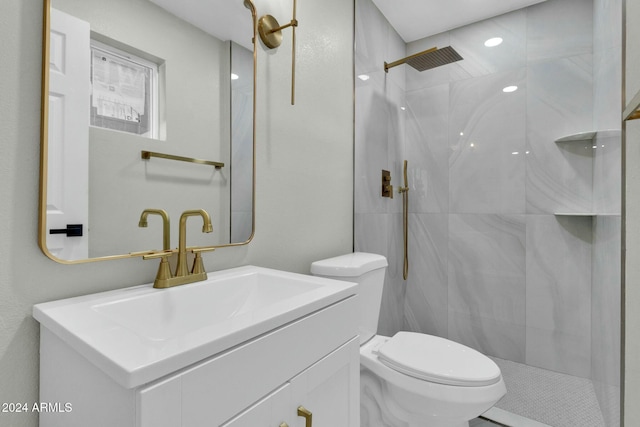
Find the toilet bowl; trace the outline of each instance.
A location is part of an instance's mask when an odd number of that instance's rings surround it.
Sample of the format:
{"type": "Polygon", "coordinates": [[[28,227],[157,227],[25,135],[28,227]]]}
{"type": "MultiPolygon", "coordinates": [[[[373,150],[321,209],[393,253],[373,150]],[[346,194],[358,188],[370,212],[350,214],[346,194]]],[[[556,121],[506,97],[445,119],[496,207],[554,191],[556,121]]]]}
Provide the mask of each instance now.
{"type": "Polygon", "coordinates": [[[360,300],[360,314],[361,412],[361,427],[468,427],[468,422],[489,409],[507,392],[499,367],[492,360],[475,350],[444,338],[413,332],[399,332],[392,337],[381,336],[376,333],[387,261],[383,256],[364,253],[353,253],[312,263],[311,271],[314,275],[359,283],[358,296],[360,300]]]}

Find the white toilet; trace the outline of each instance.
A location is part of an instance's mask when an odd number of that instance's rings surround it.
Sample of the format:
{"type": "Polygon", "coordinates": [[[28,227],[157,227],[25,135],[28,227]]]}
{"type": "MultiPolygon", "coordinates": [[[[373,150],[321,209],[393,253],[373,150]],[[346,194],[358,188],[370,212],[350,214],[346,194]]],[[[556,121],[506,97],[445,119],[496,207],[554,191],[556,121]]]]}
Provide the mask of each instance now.
{"type": "Polygon", "coordinates": [[[488,410],[507,392],[499,367],[489,358],[473,349],[443,338],[419,333],[400,332],[392,337],[376,335],[380,307],[387,262],[384,256],[366,253],[353,253],[312,263],[311,271],[313,275],[358,283],[358,295],[360,302],[361,427],[468,427],[469,421],[488,410]]]}

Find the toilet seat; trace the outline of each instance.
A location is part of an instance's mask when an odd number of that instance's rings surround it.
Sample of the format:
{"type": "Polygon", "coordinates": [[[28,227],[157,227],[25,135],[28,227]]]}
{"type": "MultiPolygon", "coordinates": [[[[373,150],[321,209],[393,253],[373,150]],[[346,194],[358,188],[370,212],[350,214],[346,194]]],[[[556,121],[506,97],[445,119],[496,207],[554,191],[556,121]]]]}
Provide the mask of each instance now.
{"type": "Polygon", "coordinates": [[[425,334],[412,332],[399,332],[380,346],[374,352],[383,364],[396,371],[421,380],[448,385],[474,387],[491,385],[497,383],[501,378],[500,369],[491,359],[475,350],[463,345],[443,338],[425,334]]]}

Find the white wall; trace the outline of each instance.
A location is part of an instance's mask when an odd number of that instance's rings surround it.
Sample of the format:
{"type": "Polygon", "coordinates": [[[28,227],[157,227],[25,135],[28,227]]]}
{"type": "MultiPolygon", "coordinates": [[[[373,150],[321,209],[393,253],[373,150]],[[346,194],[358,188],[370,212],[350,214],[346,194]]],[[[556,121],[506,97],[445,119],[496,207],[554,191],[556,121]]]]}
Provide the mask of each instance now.
{"type": "MultiPolygon", "coordinates": [[[[311,260],[352,251],[353,77],[353,3],[341,0],[306,0],[298,9],[298,32],[297,105],[289,106],[290,32],[285,32],[285,42],[278,52],[259,50],[258,105],[256,236],[249,246],[219,250],[206,256],[205,263],[211,271],[249,263],[299,272],[307,272],[311,260]]],[[[37,0],[3,0],[0,4],[0,54],[0,219],[0,402],[38,402],[38,325],[31,317],[31,308],[35,303],[149,282],[155,274],[156,264],[136,259],[93,263],[69,266],[55,263],[44,256],[37,246],[41,40],[41,2],[37,0]]],[[[290,15],[290,1],[256,1],[259,14],[270,12],[286,23],[290,15]]],[[[0,412],[0,426],[37,426],[37,414],[9,414],[0,412]]]]}

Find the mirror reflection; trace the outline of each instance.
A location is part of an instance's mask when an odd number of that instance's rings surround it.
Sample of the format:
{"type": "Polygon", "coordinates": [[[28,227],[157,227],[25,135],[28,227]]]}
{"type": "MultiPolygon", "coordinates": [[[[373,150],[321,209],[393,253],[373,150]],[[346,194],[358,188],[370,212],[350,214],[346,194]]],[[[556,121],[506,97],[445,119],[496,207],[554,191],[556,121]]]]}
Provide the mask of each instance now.
{"type": "Polygon", "coordinates": [[[253,26],[251,14],[239,0],[206,2],[195,0],[180,3],[163,0],[50,0],[48,115],[47,134],[43,141],[43,204],[47,212],[41,212],[41,245],[46,242],[46,252],[55,259],[70,261],[119,256],[163,247],[161,216],[149,216],[147,228],[137,226],[144,209],[164,209],[171,219],[171,247],[177,244],[177,219],[187,209],[205,209],[212,217],[214,233],[203,234],[195,220],[188,230],[190,246],[218,246],[247,242],[253,234],[253,87],[254,81],[253,26]],[[166,8],[178,8],[179,17],[166,8]]]}

